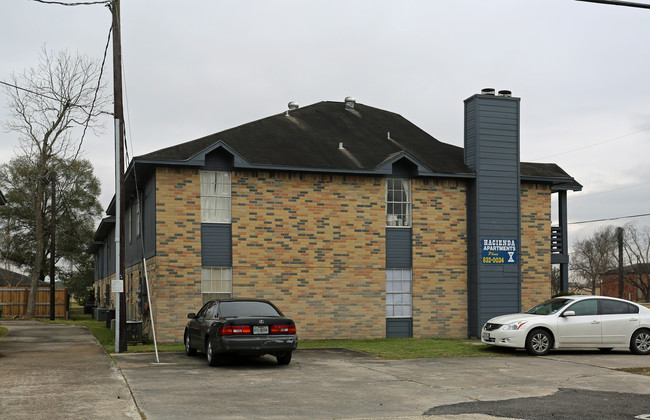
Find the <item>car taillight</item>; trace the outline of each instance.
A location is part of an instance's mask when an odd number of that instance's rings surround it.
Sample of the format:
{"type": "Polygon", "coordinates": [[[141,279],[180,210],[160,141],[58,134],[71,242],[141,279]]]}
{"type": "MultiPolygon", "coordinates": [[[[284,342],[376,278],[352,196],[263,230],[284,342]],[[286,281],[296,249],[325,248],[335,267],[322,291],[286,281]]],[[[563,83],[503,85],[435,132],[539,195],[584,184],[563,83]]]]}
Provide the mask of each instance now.
{"type": "Polygon", "coordinates": [[[272,334],[296,334],[296,329],[295,325],[271,325],[270,332],[272,334]]]}
{"type": "Polygon", "coordinates": [[[242,335],[251,334],[251,327],[249,326],[223,326],[220,332],[220,335],[242,335]]]}

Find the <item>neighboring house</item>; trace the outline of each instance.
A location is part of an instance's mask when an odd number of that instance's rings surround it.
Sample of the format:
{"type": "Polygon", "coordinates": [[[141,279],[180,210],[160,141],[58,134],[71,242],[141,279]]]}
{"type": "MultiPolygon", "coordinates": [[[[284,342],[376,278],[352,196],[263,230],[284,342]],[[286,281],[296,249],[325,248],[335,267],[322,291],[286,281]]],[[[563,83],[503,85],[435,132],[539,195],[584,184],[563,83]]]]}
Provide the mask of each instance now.
{"type": "MultiPolygon", "coordinates": [[[[159,341],[181,341],[187,313],[196,312],[205,301],[219,297],[262,297],[271,299],[296,322],[301,339],[368,337],[457,337],[476,336],[485,320],[500,313],[518,311],[550,296],[551,263],[560,262],[564,270],[569,259],[560,239],[566,240],[566,191],[579,191],[582,186],[556,164],[524,163],[519,160],[519,98],[487,91],[465,100],[465,148],[440,142],[398,114],[364,105],[347,98],[345,102],[321,102],[298,109],[292,102],[288,111],[234,128],[134,158],[126,173],[125,251],[127,318],[138,319],[149,316],[144,278],[148,274],[156,332],[159,341]],[[561,226],[551,229],[551,196],[558,192],[561,226]]],[[[113,199],[88,251],[96,257],[95,289],[100,306],[113,307],[114,296],[109,287],[115,271],[115,203],[113,199]]]]}
{"type": "Polygon", "coordinates": [[[13,287],[31,287],[31,278],[28,276],[5,269],[0,268],[0,286],[13,287]]]}
{"type": "MultiPolygon", "coordinates": [[[[643,290],[634,284],[642,284],[647,291],[648,289],[648,273],[650,273],[650,267],[646,264],[635,264],[623,267],[623,289],[622,298],[638,302],[646,302],[643,290]]],[[[604,296],[619,297],[620,286],[619,283],[619,275],[618,270],[611,270],[601,277],[600,294],[604,296]]]]}

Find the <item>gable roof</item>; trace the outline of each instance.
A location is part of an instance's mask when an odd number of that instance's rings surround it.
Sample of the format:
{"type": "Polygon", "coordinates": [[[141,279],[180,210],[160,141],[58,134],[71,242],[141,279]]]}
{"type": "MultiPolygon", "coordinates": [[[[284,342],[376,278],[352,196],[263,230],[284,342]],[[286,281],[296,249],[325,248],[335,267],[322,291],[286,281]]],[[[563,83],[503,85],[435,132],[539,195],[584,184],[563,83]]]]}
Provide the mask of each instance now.
{"type": "Polygon", "coordinates": [[[354,110],[347,110],[342,102],[321,102],[315,104],[252,122],[195,140],[180,144],[137,157],[135,161],[162,164],[190,164],[219,141],[239,156],[239,165],[244,167],[355,173],[366,173],[381,172],[379,168],[394,156],[404,153],[431,174],[472,176],[473,171],[464,164],[463,149],[437,140],[398,114],[361,104],[355,104],[354,110]]]}
{"type": "MultiPolygon", "coordinates": [[[[464,148],[441,142],[398,114],[358,103],[354,103],[354,109],[347,109],[344,102],[323,101],[318,103],[271,116],[197,139],[179,144],[136,157],[130,163],[127,176],[137,167],[145,173],[160,165],[205,166],[206,155],[220,148],[233,155],[234,167],[244,169],[277,170],[376,175],[382,176],[392,174],[392,164],[405,158],[417,171],[417,176],[473,179],[476,173],[464,163],[464,148]]],[[[547,183],[552,185],[552,190],[581,190],[582,186],[555,163],[520,163],[520,173],[522,181],[547,183]]],[[[127,185],[128,190],[135,185],[127,185]]]]}

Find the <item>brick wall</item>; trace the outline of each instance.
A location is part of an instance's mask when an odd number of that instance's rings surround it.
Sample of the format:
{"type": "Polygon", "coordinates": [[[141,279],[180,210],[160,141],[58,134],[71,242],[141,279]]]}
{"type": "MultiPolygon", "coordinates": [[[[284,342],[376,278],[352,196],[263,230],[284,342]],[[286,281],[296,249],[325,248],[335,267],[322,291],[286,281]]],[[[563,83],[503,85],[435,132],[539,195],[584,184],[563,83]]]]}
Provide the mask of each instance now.
{"type": "Polygon", "coordinates": [[[197,312],[201,305],[201,246],[200,175],[197,169],[158,167],[156,173],[156,257],[151,259],[148,267],[153,309],[155,318],[157,339],[162,342],[181,341],[184,328],[187,322],[187,312],[197,312]]]}
{"type": "Polygon", "coordinates": [[[527,310],[551,296],[551,254],[550,250],[551,226],[550,186],[538,184],[521,184],[521,234],[520,257],[522,278],[521,295],[522,310],[527,310]]]}
{"type": "MultiPolygon", "coordinates": [[[[328,338],[385,337],[385,179],[378,177],[236,171],[232,173],[233,297],[263,297],[271,300],[296,321],[302,339],[328,338]]],[[[454,180],[414,179],[412,183],[413,224],[413,332],[415,337],[463,337],[467,335],[466,183],[454,180]]],[[[196,169],[158,168],[156,172],[156,256],[147,260],[157,337],[160,342],[180,342],[187,315],[201,307],[200,173],[196,169]]],[[[522,237],[520,253],[522,272],[522,306],[526,308],[550,296],[550,190],[547,186],[523,184],[522,189],[522,237]]],[[[140,266],[127,268],[127,278],[137,279],[140,266]]]]}
{"type": "Polygon", "coordinates": [[[237,297],[265,297],[271,299],[290,317],[296,321],[300,338],[385,337],[385,308],[384,304],[385,270],[384,178],[238,171],[233,174],[232,218],[233,222],[233,295],[237,297]]]}
{"type": "Polygon", "coordinates": [[[412,183],[413,221],[413,332],[415,337],[467,337],[467,235],[466,184],[461,181],[414,179],[412,183]]]}

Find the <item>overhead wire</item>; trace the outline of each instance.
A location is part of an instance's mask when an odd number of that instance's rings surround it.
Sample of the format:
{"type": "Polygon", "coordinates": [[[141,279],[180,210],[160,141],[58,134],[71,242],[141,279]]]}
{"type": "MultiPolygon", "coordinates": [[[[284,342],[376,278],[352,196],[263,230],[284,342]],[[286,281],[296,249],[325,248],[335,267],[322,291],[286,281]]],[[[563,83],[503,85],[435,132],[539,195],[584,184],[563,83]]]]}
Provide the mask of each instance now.
{"type": "Polygon", "coordinates": [[[31,1],[43,4],[57,5],[66,6],[76,6],[99,5],[106,5],[112,3],[112,0],[108,0],[88,2],[76,2],[70,3],[59,1],[37,0],[31,0],[31,1]]]}
{"type": "Polygon", "coordinates": [[[559,156],[580,151],[594,147],[617,140],[632,136],[646,131],[650,130],[650,127],[648,127],[637,131],[616,137],[595,143],[585,146],[581,147],[550,155],[548,155],[532,160],[534,162],[538,162],[548,158],[559,156]]]}

